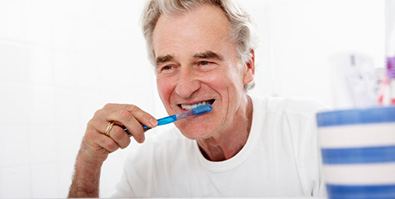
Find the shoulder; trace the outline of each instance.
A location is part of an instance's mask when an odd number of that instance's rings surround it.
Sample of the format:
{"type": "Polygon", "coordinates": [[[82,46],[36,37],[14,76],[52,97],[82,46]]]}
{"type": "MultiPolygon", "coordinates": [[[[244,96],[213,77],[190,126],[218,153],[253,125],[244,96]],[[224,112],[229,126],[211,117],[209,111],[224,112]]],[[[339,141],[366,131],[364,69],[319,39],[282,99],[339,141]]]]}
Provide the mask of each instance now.
{"type": "Polygon", "coordinates": [[[257,97],[253,97],[254,107],[258,109],[257,111],[261,111],[259,109],[263,110],[268,113],[286,114],[293,115],[298,115],[302,116],[304,115],[308,116],[313,114],[313,115],[318,111],[324,108],[324,106],[313,100],[309,99],[286,98],[278,97],[261,98],[257,97]]]}
{"type": "Polygon", "coordinates": [[[262,123],[259,129],[263,129],[263,138],[274,140],[282,140],[282,142],[287,142],[294,152],[298,155],[304,152],[308,148],[316,144],[317,140],[316,113],[324,107],[313,100],[303,99],[280,98],[276,97],[277,98],[257,98],[253,99],[254,107],[254,114],[259,121],[255,121],[262,123]]]}
{"type": "Polygon", "coordinates": [[[305,193],[312,193],[317,194],[322,189],[321,185],[320,156],[318,142],[318,135],[316,123],[316,113],[327,108],[313,100],[303,99],[269,98],[263,99],[254,99],[254,112],[256,107],[262,110],[260,114],[264,124],[261,129],[264,129],[263,138],[268,140],[264,143],[276,143],[276,146],[281,146],[281,150],[284,150],[294,158],[305,193]]]}

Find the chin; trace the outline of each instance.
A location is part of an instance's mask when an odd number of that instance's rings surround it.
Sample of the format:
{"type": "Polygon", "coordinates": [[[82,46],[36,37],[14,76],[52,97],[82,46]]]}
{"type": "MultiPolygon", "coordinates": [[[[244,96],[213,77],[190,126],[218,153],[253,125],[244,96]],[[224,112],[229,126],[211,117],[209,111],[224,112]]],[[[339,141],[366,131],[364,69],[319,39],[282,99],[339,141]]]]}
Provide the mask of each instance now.
{"type": "Polygon", "coordinates": [[[199,124],[194,125],[189,124],[189,126],[186,122],[185,124],[178,124],[176,125],[177,127],[185,137],[189,138],[194,140],[201,139],[208,137],[210,137],[211,131],[213,129],[206,125],[197,125],[199,124]]]}

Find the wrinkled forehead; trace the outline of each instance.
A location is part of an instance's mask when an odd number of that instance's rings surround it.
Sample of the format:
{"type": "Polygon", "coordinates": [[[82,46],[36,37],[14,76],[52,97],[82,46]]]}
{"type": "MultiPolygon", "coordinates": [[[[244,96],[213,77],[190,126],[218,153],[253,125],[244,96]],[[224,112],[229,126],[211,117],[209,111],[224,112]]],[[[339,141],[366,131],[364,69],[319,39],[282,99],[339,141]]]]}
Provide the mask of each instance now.
{"type": "Polygon", "coordinates": [[[227,42],[231,42],[230,38],[231,24],[221,9],[217,7],[206,5],[195,8],[187,12],[167,15],[161,15],[158,20],[152,36],[152,45],[156,57],[159,55],[169,54],[176,49],[182,49],[189,50],[192,52],[216,51],[217,48],[222,46],[227,42]]]}

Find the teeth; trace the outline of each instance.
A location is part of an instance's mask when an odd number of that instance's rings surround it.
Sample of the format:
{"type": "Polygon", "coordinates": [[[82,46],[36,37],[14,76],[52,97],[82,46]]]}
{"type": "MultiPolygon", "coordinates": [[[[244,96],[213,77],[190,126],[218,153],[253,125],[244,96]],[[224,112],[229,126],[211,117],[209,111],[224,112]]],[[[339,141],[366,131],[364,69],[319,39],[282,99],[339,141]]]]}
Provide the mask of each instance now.
{"type": "Polygon", "coordinates": [[[197,107],[197,106],[205,104],[208,104],[208,102],[204,101],[205,102],[201,102],[194,104],[191,105],[181,104],[181,108],[182,108],[189,111],[190,110],[197,107]]]}

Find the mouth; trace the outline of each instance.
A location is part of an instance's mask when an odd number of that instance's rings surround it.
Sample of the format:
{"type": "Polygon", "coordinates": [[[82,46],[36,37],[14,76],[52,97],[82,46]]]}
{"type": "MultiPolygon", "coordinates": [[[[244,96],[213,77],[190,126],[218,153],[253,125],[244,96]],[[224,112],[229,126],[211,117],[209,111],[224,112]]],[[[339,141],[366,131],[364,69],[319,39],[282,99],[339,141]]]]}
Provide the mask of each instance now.
{"type": "Polygon", "coordinates": [[[210,100],[201,101],[190,104],[186,103],[178,104],[176,105],[184,111],[188,111],[193,109],[194,108],[195,108],[200,105],[208,104],[212,105],[215,101],[215,99],[208,99],[210,100]]]}

